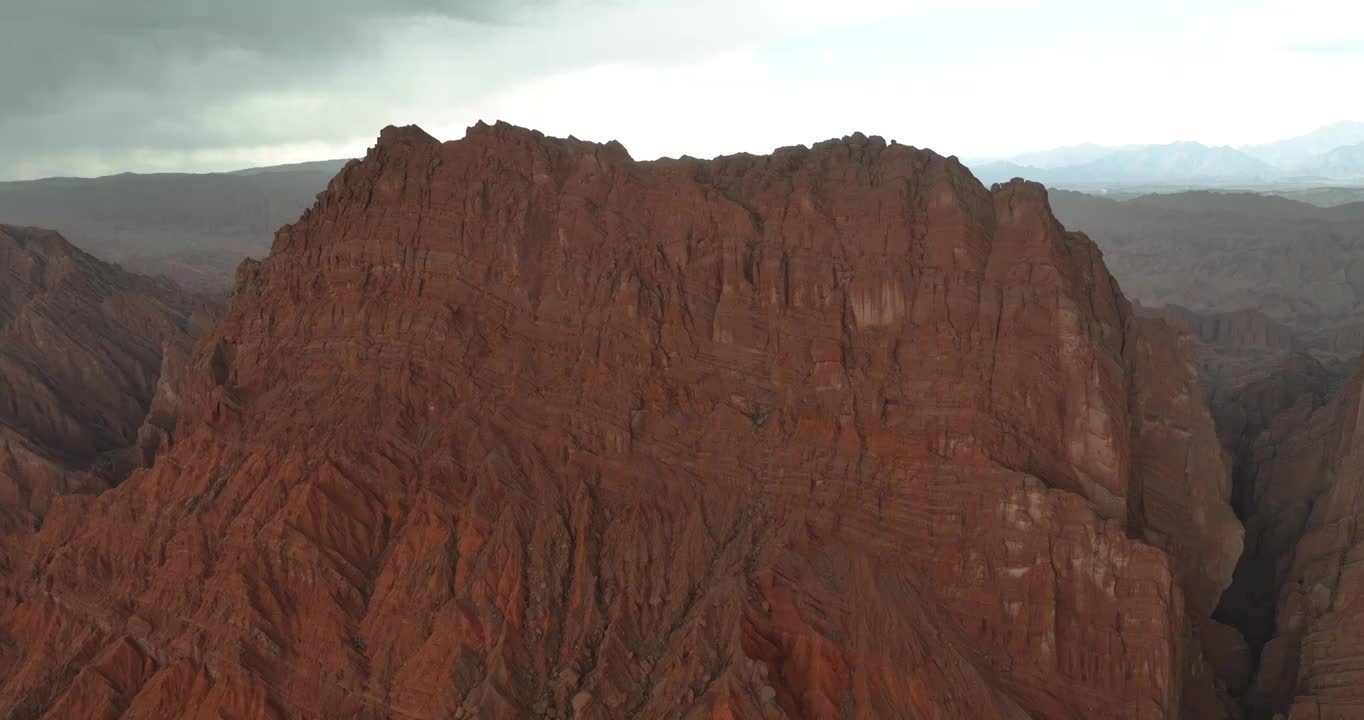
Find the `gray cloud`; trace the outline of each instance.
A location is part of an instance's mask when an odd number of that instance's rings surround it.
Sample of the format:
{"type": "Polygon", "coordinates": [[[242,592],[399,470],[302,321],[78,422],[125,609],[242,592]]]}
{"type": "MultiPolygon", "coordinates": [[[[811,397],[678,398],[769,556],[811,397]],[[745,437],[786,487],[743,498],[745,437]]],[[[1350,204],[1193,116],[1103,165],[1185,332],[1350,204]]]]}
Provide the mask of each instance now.
{"type": "MultiPolygon", "coordinates": [[[[649,70],[673,67],[733,51],[770,45],[812,31],[866,19],[866,13],[845,8],[832,18],[816,0],[247,0],[0,0],[0,87],[6,89],[0,109],[0,180],[62,174],[84,175],[159,170],[200,171],[310,159],[329,154],[359,152],[384,124],[416,122],[448,132],[503,109],[498,94],[592,66],[618,65],[649,70]]],[[[513,121],[546,123],[545,113],[523,118],[524,106],[511,108],[513,121]]],[[[628,105],[630,87],[611,97],[628,105]]],[[[854,4],[876,6],[890,0],[853,0],[854,4]]],[[[592,128],[573,126],[559,131],[590,133],[592,128]]]]}
{"type": "Polygon", "coordinates": [[[1338,92],[1339,78],[1357,76],[1360,59],[1347,37],[1359,23],[1301,20],[1297,4],[1334,0],[1266,0],[1261,11],[1226,32],[1226,24],[1245,14],[1234,0],[1199,3],[1157,0],[1136,11],[1076,0],[842,0],[835,9],[820,0],[0,0],[0,178],[163,170],[204,171],[360,153],[386,123],[418,123],[447,138],[477,119],[504,119],[562,134],[620,140],[641,155],[767,150],[770,142],[800,142],[861,128],[958,153],[999,154],[1084,140],[1117,144],[1188,138],[1241,143],[1294,134],[1326,120],[1361,116],[1358,95],[1338,92]],[[1018,129],[1002,134],[994,120],[1003,106],[1018,129]],[[1078,94],[1073,111],[1055,113],[1055,102],[1078,94]]]}
{"type": "Polygon", "coordinates": [[[386,55],[402,43],[404,29],[418,22],[441,27],[443,43],[473,46],[489,35],[507,33],[532,24],[547,0],[232,0],[0,0],[0,86],[6,90],[0,115],[0,178],[23,173],[25,168],[80,173],[80,157],[115,163],[146,147],[182,151],[345,139],[356,133],[373,133],[385,113],[383,99],[392,82],[385,78],[399,69],[384,66],[386,55]]]}

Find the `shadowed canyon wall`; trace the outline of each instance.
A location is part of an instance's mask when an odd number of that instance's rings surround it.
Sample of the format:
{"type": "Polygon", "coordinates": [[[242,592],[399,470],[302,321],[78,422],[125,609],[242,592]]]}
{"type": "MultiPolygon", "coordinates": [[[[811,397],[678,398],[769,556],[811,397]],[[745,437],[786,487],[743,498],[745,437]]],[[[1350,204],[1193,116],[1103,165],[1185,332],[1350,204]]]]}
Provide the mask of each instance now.
{"type": "Polygon", "coordinates": [[[166,282],[136,276],[103,263],[69,245],[62,237],[48,230],[0,225],[0,546],[9,547],[10,543],[38,525],[57,495],[73,492],[98,492],[120,482],[136,465],[149,464],[164,434],[172,429],[178,397],[175,388],[195,337],[209,327],[219,308],[166,282]]]}

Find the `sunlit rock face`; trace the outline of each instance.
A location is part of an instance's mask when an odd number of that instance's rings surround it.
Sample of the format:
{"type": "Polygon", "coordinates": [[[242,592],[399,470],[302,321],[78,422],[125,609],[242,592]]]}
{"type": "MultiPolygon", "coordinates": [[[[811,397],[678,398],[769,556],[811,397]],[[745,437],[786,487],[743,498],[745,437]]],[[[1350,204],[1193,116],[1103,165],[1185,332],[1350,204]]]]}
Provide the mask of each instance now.
{"type": "Polygon", "coordinates": [[[760,156],[634,162],[620,145],[561,140],[499,123],[443,144],[415,128],[387,128],[365,159],[347,165],[299,222],[281,229],[268,259],[242,265],[229,312],[188,359],[173,440],[147,468],[102,496],[59,499],[34,537],[0,619],[0,706],[21,716],[364,718],[506,717],[685,718],[1175,718],[1189,698],[1218,704],[1219,678],[1197,632],[1230,579],[1242,539],[1228,503],[1229,478],[1183,340],[1159,323],[1135,319],[1093,244],[1055,222],[1041,186],[1018,181],[987,190],[954,159],[860,135],[760,156]]]}

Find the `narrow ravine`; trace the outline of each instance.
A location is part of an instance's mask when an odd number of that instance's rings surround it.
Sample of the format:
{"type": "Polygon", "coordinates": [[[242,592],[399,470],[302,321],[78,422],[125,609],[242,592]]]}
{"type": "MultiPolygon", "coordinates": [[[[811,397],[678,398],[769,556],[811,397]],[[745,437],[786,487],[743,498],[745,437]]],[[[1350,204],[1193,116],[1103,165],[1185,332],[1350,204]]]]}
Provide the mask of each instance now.
{"type": "Polygon", "coordinates": [[[1297,699],[1311,693],[1311,671],[1301,663],[1304,640],[1312,633],[1311,620],[1329,608],[1321,606],[1321,592],[1304,582],[1316,572],[1309,558],[1311,540],[1326,522],[1333,492],[1341,480],[1359,481],[1341,474],[1342,463],[1354,444],[1345,422],[1358,411],[1359,379],[1350,368],[1326,367],[1306,354],[1294,354],[1265,377],[1215,397],[1213,404],[1221,439],[1230,459],[1233,482],[1232,504],[1246,529],[1245,549],[1229,588],[1224,592],[1213,619],[1238,631],[1245,642],[1245,673],[1236,673],[1245,681],[1229,683],[1228,692],[1235,697],[1249,720],[1269,719],[1289,712],[1297,699]]]}

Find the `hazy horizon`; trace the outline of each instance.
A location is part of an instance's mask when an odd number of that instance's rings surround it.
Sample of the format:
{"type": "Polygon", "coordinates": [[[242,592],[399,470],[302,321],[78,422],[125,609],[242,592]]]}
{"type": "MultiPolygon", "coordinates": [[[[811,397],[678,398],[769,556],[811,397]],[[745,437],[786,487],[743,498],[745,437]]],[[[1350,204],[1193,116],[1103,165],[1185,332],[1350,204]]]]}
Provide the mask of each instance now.
{"type": "MultiPolygon", "coordinates": [[[[363,156],[367,148],[374,143],[372,139],[345,156],[292,159],[281,162],[272,162],[269,157],[250,165],[230,164],[185,168],[120,169],[90,174],[41,175],[33,177],[0,177],[0,182],[21,182],[37,180],[83,179],[96,179],[126,174],[235,174],[256,169],[287,169],[296,166],[302,171],[313,165],[320,165],[333,162],[340,163],[363,156]]],[[[1087,146],[1116,151],[1148,146],[1148,144],[1100,145],[1093,143],[1074,144],[1033,149],[1005,155],[983,157],[964,155],[929,146],[922,146],[944,156],[957,156],[964,164],[985,166],[995,163],[1012,163],[1017,161],[1026,167],[1029,156],[1041,156],[1052,152],[1087,146]]],[[[816,142],[847,136],[859,131],[866,135],[901,140],[877,133],[853,129],[843,133],[791,144],[808,146],[816,142]]],[[[648,160],[685,155],[710,159],[719,155],[700,156],[687,152],[649,157],[641,157],[632,151],[632,156],[637,160],[648,160]]],[[[1192,142],[1211,147],[1244,147],[1248,146],[1221,146],[1194,140],[1178,140],[1167,143],[1153,143],[1149,146],[1169,145],[1192,142]]],[[[782,146],[774,146],[769,148],[743,148],[731,152],[765,154],[782,146]]],[[[462,128],[456,135],[435,137],[442,141],[457,140],[465,136],[462,128]]],[[[604,143],[616,138],[579,137],[585,140],[604,143]]],[[[488,119],[480,118],[474,122],[494,123],[500,121],[513,122],[502,118],[488,119]]],[[[1350,121],[1342,121],[1310,130],[1308,132],[1340,125],[1350,121]]],[[[1253,145],[1267,144],[1293,138],[1277,138],[1266,143],[1256,143],[1253,145]]],[[[917,145],[909,141],[902,141],[908,145],[917,145]]]]}
{"type": "Polygon", "coordinates": [[[763,0],[622,3],[611,0],[405,0],[380,6],[345,0],[320,13],[306,0],[254,0],[221,7],[201,0],[131,0],[114,9],[101,0],[51,0],[40,5],[0,0],[0,81],[13,90],[0,117],[0,179],[104,175],[125,172],[207,172],[358,156],[387,124],[418,124],[441,139],[457,139],[474,121],[500,119],[555,135],[621,141],[636,158],[757,152],[860,132],[979,161],[1085,143],[1120,146],[1188,141],[1236,147],[1285,139],[1342,121],[1364,120],[1364,99],[1347,89],[1364,72],[1364,8],[1334,0],[1182,3],[1167,1],[1116,9],[1068,0],[849,1],[830,14],[825,4],[763,0]]]}

